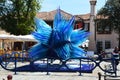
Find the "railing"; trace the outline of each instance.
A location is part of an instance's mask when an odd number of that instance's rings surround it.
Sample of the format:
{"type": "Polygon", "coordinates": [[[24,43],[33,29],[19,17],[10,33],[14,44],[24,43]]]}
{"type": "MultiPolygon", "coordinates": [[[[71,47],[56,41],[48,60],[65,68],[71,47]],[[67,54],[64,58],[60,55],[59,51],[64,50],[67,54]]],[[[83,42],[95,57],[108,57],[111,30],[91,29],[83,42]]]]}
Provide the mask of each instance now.
{"type": "Polygon", "coordinates": [[[34,64],[34,60],[32,63],[32,59],[31,59],[27,56],[28,57],[23,57],[22,55],[22,57],[18,54],[24,54],[22,53],[14,52],[16,53],[12,53],[12,55],[6,55],[1,57],[0,63],[3,68],[7,70],[11,70],[11,69],[8,69],[7,66],[10,62],[13,62],[14,64],[14,68],[12,70],[15,72],[15,74],[18,72],[23,70],[24,71],[32,71],[37,72],[35,71],[47,72],[48,75],[50,71],[51,72],[79,72],[81,76],[81,73],[92,73],[93,70],[97,67],[98,67],[103,71],[107,73],[114,73],[116,77],[117,75],[116,68],[117,66],[115,62],[116,59],[112,56],[111,58],[96,59],[92,58],[86,57],[72,58],[64,61],[60,59],[56,59],[61,61],[60,62],[60,63],[57,64],[57,66],[56,68],[55,66],[56,64],[52,64],[52,60],[57,60],[53,58],[46,58],[46,60],[42,59],[44,64],[45,63],[46,63],[46,67],[44,67],[40,69],[40,67],[36,68],[35,68],[36,66],[34,64]],[[26,61],[30,62],[30,68],[32,65],[32,68],[30,69],[24,70],[26,69],[19,70],[17,66],[17,62],[23,62],[21,61],[26,61]],[[71,69],[68,65],[69,65],[68,62],[72,60],[77,60],[79,63],[79,67],[75,70],[71,69]],[[107,69],[104,69],[100,64],[103,62],[109,62],[111,64],[112,68],[111,70],[107,69]],[[81,65],[85,64],[83,63],[89,63],[89,65],[87,65],[91,68],[90,69],[86,69],[86,70],[81,67],[81,65]],[[65,70],[60,69],[63,68],[64,66],[65,70]],[[3,64],[4,63],[6,64],[3,64]],[[51,67],[53,68],[50,68],[51,67]],[[54,69],[55,68],[57,69],[54,69]],[[31,70],[32,69],[34,70],[31,70]]]}

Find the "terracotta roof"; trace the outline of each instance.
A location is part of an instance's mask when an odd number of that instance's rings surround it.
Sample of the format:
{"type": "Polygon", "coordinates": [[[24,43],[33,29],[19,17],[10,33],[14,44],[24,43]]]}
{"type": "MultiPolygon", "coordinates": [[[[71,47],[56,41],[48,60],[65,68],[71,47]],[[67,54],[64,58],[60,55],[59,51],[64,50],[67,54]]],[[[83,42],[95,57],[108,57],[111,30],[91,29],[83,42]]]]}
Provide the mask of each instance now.
{"type": "MultiPolygon", "coordinates": [[[[55,13],[56,15],[57,10],[52,10],[54,11],[46,12],[38,12],[36,15],[36,17],[40,18],[46,21],[53,21],[54,19],[55,13]]],[[[66,19],[70,19],[73,15],[66,12],[62,10],[61,9],[61,14],[63,14],[63,15],[66,19]]],[[[79,16],[75,15],[75,20],[80,20],[81,18],[79,16]]]]}
{"type": "Polygon", "coordinates": [[[109,16],[97,15],[96,18],[99,19],[107,19],[108,17],[109,16]]]}
{"type": "Polygon", "coordinates": [[[88,14],[81,14],[83,15],[79,14],[81,15],[75,15],[78,16],[85,20],[89,20],[90,18],[90,13],[86,13],[88,14]]]}
{"type": "MultiPolygon", "coordinates": [[[[83,15],[79,14],[81,15],[75,15],[79,17],[80,17],[84,20],[89,20],[90,18],[90,13],[86,13],[88,14],[81,14],[83,15]]],[[[101,15],[96,15],[96,19],[106,19],[109,18],[101,15]]]]}

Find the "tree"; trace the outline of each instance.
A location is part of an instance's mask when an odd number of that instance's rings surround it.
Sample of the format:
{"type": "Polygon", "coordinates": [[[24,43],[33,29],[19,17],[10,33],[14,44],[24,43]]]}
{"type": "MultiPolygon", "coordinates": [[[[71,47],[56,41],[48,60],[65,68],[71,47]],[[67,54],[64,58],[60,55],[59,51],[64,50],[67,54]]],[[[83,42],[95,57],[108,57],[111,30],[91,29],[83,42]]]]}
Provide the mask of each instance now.
{"type": "Polygon", "coordinates": [[[40,10],[41,4],[40,6],[41,0],[0,0],[0,27],[6,31],[12,34],[18,35],[22,35],[29,34],[30,32],[34,30],[34,18],[36,14],[37,11],[40,10]]]}
{"type": "MultiPolygon", "coordinates": [[[[98,20],[102,23],[102,20],[103,22],[103,25],[106,25],[107,26],[108,24],[110,28],[115,31],[118,35],[118,42],[119,40],[118,45],[120,49],[120,0],[107,0],[107,1],[104,6],[105,7],[103,7],[99,10],[97,15],[98,15],[102,16],[102,19],[98,20]],[[104,20],[107,22],[104,22],[103,19],[104,16],[104,20]]],[[[106,26],[102,26],[104,27],[106,26]]]]}

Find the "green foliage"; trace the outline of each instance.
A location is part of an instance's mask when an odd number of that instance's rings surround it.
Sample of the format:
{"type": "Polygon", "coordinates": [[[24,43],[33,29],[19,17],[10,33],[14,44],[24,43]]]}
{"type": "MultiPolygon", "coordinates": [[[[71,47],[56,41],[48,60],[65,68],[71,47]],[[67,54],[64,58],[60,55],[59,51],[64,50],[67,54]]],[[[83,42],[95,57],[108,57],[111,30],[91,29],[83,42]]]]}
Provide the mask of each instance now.
{"type": "Polygon", "coordinates": [[[31,31],[35,30],[34,29],[34,18],[38,10],[40,10],[41,4],[40,6],[41,1],[39,0],[1,0],[0,3],[0,27],[8,32],[10,32],[12,34],[19,35],[23,35],[31,33],[31,31]]]}
{"type": "MultiPolygon", "coordinates": [[[[120,33],[120,0],[108,0],[105,5],[104,7],[99,10],[98,15],[101,15],[108,18],[106,20],[112,23],[109,23],[112,25],[109,27],[113,27],[113,30],[115,30],[115,32],[120,33]]],[[[108,25],[107,23],[106,25],[108,25]]],[[[105,24],[105,23],[104,22],[104,24],[105,24]]]]}
{"type": "Polygon", "coordinates": [[[103,26],[104,28],[106,24],[106,27],[108,24],[110,28],[111,26],[112,31],[113,30],[118,34],[119,46],[120,48],[120,0],[107,0],[107,1],[103,8],[102,8],[98,11],[98,15],[102,16],[101,20],[100,18],[99,20],[101,23],[104,18],[107,22],[103,22],[104,26],[103,26]]]}

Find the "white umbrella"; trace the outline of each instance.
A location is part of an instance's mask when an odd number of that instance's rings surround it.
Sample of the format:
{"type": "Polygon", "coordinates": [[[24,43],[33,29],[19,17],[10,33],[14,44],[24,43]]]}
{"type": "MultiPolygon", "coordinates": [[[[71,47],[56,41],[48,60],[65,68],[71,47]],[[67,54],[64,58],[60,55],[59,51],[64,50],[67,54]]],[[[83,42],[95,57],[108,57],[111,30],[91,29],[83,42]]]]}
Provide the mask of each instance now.
{"type": "Polygon", "coordinates": [[[6,40],[19,41],[36,41],[33,37],[32,35],[23,35],[17,36],[13,35],[1,34],[0,35],[0,40],[6,40]]]}
{"type": "Polygon", "coordinates": [[[13,35],[1,34],[0,35],[0,40],[15,40],[15,36],[13,35]]]}
{"type": "Polygon", "coordinates": [[[21,36],[16,36],[17,39],[21,41],[35,41],[36,43],[36,41],[32,35],[19,35],[21,36]]]}

